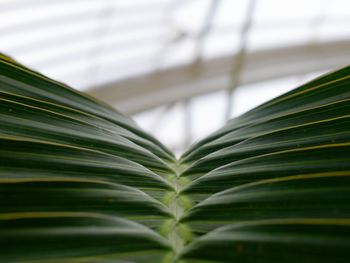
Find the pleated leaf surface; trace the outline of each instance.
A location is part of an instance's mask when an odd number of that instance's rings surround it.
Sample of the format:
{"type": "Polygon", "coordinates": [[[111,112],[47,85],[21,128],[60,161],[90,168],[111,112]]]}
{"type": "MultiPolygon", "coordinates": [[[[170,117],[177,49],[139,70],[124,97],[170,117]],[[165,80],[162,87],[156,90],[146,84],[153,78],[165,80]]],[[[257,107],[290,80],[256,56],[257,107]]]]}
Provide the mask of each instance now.
{"type": "Polygon", "coordinates": [[[7,57],[0,55],[0,262],[235,262],[348,262],[350,245],[350,67],[320,77],[292,91],[270,101],[230,121],[221,129],[190,147],[179,160],[165,147],[150,135],[141,130],[132,120],[106,105],[61,83],[50,79],[19,64],[7,57]]]}
{"type": "Polygon", "coordinates": [[[222,129],[194,145],[182,156],[182,164],[185,168],[181,176],[187,179],[181,193],[192,201],[192,207],[187,210],[181,222],[189,227],[196,238],[183,250],[182,255],[189,262],[348,262],[350,245],[350,86],[350,67],[325,75],[290,92],[268,102],[227,123],[222,129]]]}

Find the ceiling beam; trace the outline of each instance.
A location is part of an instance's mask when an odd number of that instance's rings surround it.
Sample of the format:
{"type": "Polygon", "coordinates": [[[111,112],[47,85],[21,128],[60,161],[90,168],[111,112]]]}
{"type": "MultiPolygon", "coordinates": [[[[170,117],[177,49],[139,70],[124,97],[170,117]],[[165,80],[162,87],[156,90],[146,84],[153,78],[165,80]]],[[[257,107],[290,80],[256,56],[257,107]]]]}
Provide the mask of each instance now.
{"type": "MultiPolygon", "coordinates": [[[[106,102],[127,114],[133,114],[153,108],[162,105],[171,103],[207,93],[229,88],[232,62],[236,57],[236,55],[227,56],[199,61],[187,65],[179,66],[163,70],[148,74],[142,75],[89,89],[88,93],[106,102]]],[[[348,64],[350,60],[350,40],[338,40],[336,41],[299,45],[255,51],[247,53],[245,66],[241,73],[240,84],[243,85],[290,76],[310,73],[317,71],[339,68],[348,64]]]]}

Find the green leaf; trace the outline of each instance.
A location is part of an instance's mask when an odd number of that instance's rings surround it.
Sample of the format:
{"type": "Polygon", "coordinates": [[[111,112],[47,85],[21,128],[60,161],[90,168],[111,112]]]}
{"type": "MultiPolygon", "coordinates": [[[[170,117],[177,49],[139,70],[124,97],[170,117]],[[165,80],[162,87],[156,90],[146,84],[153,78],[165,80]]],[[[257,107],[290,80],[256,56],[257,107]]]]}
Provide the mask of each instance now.
{"type": "Polygon", "coordinates": [[[173,155],[156,140],[142,131],[130,120],[114,110],[91,99],[61,84],[6,59],[0,60],[0,135],[0,261],[10,262],[27,261],[76,261],[91,262],[112,260],[146,262],[154,262],[161,258],[165,258],[172,250],[170,241],[159,233],[160,228],[174,217],[169,208],[163,201],[165,193],[173,192],[173,186],[167,178],[173,176],[173,169],[170,165],[175,161],[173,155]]]}
{"type": "Polygon", "coordinates": [[[232,224],[218,229],[199,239],[188,247],[181,256],[189,262],[267,262],[347,262],[348,257],[350,226],[350,220],[310,219],[289,219],[287,220],[262,220],[253,222],[232,224]]]}
{"type": "Polygon", "coordinates": [[[139,129],[132,120],[104,104],[27,68],[0,54],[0,262],[263,262],[347,262],[350,241],[350,66],[323,76],[264,104],[229,122],[221,129],[191,147],[179,160],[165,147],[150,135],[139,129]]]}

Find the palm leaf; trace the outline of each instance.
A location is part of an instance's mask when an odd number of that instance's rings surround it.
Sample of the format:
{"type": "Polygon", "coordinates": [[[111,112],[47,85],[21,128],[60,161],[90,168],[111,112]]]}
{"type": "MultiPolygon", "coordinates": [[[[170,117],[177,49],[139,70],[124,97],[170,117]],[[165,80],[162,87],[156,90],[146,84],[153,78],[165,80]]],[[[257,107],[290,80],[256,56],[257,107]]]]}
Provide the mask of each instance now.
{"type": "Polygon", "coordinates": [[[178,160],[158,141],[138,128],[134,122],[108,106],[25,67],[5,56],[0,57],[0,259],[5,262],[251,262],[347,262],[347,252],[350,247],[350,68],[346,68],[323,76],[260,106],[229,122],[221,129],[193,146],[178,160]]]}

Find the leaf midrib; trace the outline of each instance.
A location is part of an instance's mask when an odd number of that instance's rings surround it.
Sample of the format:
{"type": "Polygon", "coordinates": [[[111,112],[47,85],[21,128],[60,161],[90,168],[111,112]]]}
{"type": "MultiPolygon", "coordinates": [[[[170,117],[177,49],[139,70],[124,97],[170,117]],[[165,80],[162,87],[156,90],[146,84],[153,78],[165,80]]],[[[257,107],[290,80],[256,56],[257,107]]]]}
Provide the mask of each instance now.
{"type": "MultiPolygon", "coordinates": [[[[176,262],[179,256],[183,250],[187,241],[185,236],[181,233],[180,226],[180,220],[185,216],[186,212],[184,212],[190,207],[186,207],[187,209],[185,209],[184,205],[180,198],[183,198],[183,194],[181,194],[182,189],[184,188],[186,184],[180,183],[180,178],[182,173],[185,169],[181,164],[179,160],[176,160],[172,168],[173,172],[172,176],[168,177],[168,182],[173,186],[173,190],[169,190],[166,194],[173,194],[172,200],[167,204],[169,210],[173,217],[169,231],[167,232],[166,237],[171,245],[173,249],[173,253],[170,262],[176,262]]],[[[168,262],[169,258],[164,261],[168,262]]]]}

